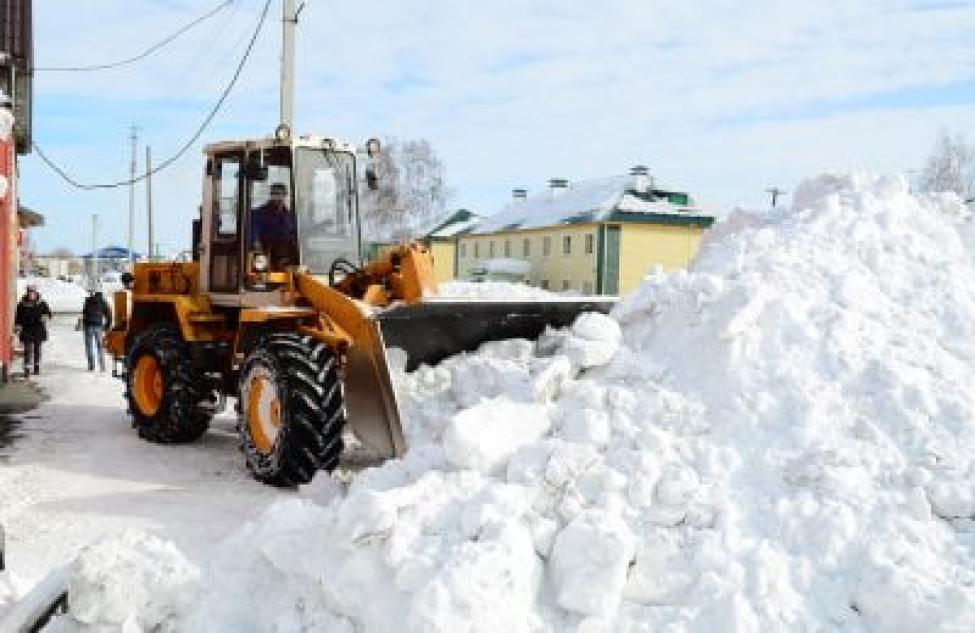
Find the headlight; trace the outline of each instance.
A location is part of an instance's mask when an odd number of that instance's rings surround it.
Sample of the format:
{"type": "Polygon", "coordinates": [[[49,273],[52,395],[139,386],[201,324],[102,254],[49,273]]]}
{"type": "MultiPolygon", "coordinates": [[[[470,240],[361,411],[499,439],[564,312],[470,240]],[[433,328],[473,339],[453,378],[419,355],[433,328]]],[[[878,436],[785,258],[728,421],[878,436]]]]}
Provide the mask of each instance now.
{"type": "Polygon", "coordinates": [[[268,267],[268,257],[263,254],[259,254],[254,257],[253,263],[253,267],[255,271],[259,272],[263,272],[267,271],[268,267]]]}
{"type": "Polygon", "coordinates": [[[292,132],[290,127],[286,123],[282,123],[275,129],[275,137],[280,143],[285,143],[290,141],[292,132]]]}

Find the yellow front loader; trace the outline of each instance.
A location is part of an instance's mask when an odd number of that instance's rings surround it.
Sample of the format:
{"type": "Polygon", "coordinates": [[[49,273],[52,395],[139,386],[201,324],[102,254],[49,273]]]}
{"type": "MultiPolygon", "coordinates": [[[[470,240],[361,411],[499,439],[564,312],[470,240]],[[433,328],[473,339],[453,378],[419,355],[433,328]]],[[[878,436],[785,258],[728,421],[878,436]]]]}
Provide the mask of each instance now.
{"type": "MultiPolygon", "coordinates": [[[[407,371],[477,347],[485,341],[517,337],[534,339],[548,326],[566,326],[582,311],[608,311],[614,302],[608,298],[560,298],[550,301],[487,301],[438,298],[430,252],[420,244],[404,245],[378,261],[362,266],[357,190],[360,182],[375,183],[375,177],[358,173],[359,154],[355,147],[325,137],[273,138],[208,145],[200,220],[194,224],[194,256],[191,262],[136,264],[127,291],[115,295],[116,324],[107,336],[107,345],[123,375],[133,426],[145,440],[162,443],[192,442],[206,432],[211,419],[229,398],[237,398],[238,428],[247,466],[258,480],[282,486],[309,482],[318,469],[333,470],[340,458],[346,426],[378,458],[401,456],[407,450],[385,350],[395,347],[406,351],[407,371]],[[274,211],[291,217],[277,224],[289,228],[289,244],[267,242],[258,218],[284,190],[287,200],[274,211]]],[[[379,145],[370,140],[366,153],[373,156],[379,145]]]]}

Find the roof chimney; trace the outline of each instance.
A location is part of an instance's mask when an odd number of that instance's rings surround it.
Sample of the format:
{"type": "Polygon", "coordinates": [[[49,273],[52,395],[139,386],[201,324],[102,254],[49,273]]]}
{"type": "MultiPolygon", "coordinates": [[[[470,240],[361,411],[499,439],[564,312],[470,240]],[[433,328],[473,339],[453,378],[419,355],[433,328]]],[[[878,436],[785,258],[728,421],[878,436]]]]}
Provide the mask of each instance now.
{"type": "Polygon", "coordinates": [[[516,188],[512,190],[512,202],[517,203],[524,201],[527,197],[527,190],[523,188],[516,188]]]}
{"type": "Polygon", "coordinates": [[[567,189],[569,184],[567,179],[561,178],[553,178],[548,181],[549,190],[552,196],[554,197],[561,194],[567,189]]]}
{"type": "Polygon", "coordinates": [[[652,193],[652,179],[650,175],[649,168],[643,165],[638,165],[631,168],[630,173],[633,180],[632,183],[633,188],[637,193],[644,194],[648,194],[652,193]]]}

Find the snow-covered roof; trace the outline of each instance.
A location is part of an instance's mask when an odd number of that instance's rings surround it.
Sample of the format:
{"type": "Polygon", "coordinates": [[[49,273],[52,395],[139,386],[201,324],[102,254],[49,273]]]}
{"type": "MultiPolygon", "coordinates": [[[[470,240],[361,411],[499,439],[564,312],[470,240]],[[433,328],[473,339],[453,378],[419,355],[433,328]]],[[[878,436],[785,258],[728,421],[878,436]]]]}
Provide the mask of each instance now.
{"type": "Polygon", "coordinates": [[[428,237],[435,238],[449,238],[468,231],[474,228],[480,221],[480,217],[476,216],[468,220],[455,222],[448,224],[428,234],[428,237]]]}
{"type": "Polygon", "coordinates": [[[423,235],[428,238],[450,238],[469,231],[481,221],[482,217],[473,212],[466,209],[459,209],[439,219],[427,229],[423,231],[423,235]]]}
{"type": "MultiPolygon", "coordinates": [[[[708,225],[713,218],[691,206],[677,206],[664,197],[650,200],[639,197],[632,190],[632,176],[611,176],[572,183],[556,194],[546,191],[517,202],[512,202],[499,212],[482,220],[471,232],[479,234],[571,224],[578,224],[605,221],[627,221],[628,217],[617,214],[641,214],[645,216],[656,216],[665,224],[668,217],[675,219],[696,219],[708,225]]],[[[674,193],[654,190],[656,194],[674,193]]]]}

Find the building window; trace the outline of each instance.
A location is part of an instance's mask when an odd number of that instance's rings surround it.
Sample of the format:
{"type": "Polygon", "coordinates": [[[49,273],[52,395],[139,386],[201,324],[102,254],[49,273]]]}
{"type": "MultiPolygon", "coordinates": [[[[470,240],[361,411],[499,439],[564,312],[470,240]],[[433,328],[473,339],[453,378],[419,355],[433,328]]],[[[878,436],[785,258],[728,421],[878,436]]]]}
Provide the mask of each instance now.
{"type": "Polygon", "coordinates": [[[566,291],[570,290],[570,282],[567,280],[563,280],[562,285],[562,291],[566,291]]]}
{"type": "Polygon", "coordinates": [[[567,255],[571,254],[571,236],[564,236],[562,240],[562,245],[563,255],[567,255]]]}
{"type": "Polygon", "coordinates": [[[474,255],[475,259],[480,257],[480,244],[479,242],[475,242],[474,247],[474,255]]]}
{"type": "Polygon", "coordinates": [[[527,257],[530,256],[530,241],[527,237],[523,241],[523,256],[527,257]]]}
{"type": "Polygon", "coordinates": [[[466,245],[465,243],[461,243],[459,247],[459,250],[460,258],[466,258],[466,245]]]}
{"type": "Polygon", "coordinates": [[[585,237],[585,254],[592,254],[594,245],[594,236],[591,234],[587,234],[585,237]]]}
{"type": "Polygon", "coordinates": [[[504,243],[504,253],[505,257],[510,257],[511,255],[511,244],[510,239],[506,239],[504,243]]]}
{"type": "Polygon", "coordinates": [[[551,237],[547,236],[543,238],[543,256],[549,256],[551,253],[551,237]]]}
{"type": "Polygon", "coordinates": [[[592,282],[588,281],[587,281],[583,283],[583,294],[588,295],[592,295],[593,293],[593,286],[592,282]]]}
{"type": "Polygon", "coordinates": [[[544,279],[540,281],[540,287],[545,290],[549,290],[549,284],[548,280],[544,279]]]}

